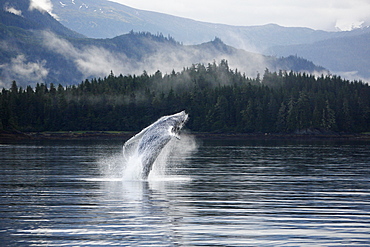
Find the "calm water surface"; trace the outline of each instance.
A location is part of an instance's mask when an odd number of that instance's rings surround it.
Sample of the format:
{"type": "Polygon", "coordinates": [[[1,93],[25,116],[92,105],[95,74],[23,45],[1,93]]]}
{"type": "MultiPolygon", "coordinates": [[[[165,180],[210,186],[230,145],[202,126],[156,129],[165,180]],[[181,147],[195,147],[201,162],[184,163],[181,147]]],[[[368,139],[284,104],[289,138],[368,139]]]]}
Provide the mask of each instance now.
{"type": "Polygon", "coordinates": [[[311,246],[362,246],[370,246],[370,142],[344,142],[228,141],[210,141],[202,140],[196,150],[181,153],[169,159],[170,175],[146,181],[121,181],[118,168],[124,141],[71,141],[27,142],[0,145],[0,238],[2,246],[105,246],[109,245],[130,246],[311,246]]]}

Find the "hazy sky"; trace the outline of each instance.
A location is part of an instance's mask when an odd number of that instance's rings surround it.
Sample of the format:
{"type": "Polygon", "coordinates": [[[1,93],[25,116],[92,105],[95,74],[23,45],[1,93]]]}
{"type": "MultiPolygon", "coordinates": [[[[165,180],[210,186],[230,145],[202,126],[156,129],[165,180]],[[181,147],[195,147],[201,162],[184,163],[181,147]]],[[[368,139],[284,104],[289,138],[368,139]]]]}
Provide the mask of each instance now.
{"type": "Polygon", "coordinates": [[[315,29],[330,30],[334,30],[338,28],[342,30],[346,30],[363,25],[370,25],[370,0],[278,0],[200,0],[109,0],[140,9],[159,12],[206,22],[245,26],[273,23],[285,26],[301,26],[315,29]]]}

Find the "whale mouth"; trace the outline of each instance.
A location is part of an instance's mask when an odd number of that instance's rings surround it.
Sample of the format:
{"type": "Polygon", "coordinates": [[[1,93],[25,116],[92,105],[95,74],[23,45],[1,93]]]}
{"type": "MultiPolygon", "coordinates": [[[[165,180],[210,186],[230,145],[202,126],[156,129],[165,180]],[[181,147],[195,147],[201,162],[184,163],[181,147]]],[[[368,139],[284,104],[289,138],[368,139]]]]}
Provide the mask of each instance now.
{"type": "Polygon", "coordinates": [[[188,114],[184,113],[186,112],[184,111],[180,113],[183,115],[181,120],[176,124],[174,126],[170,127],[169,132],[170,132],[172,136],[174,136],[178,139],[180,139],[179,132],[180,134],[180,131],[188,120],[188,114]]]}
{"type": "Polygon", "coordinates": [[[170,134],[180,140],[180,138],[179,134],[182,127],[183,127],[183,122],[181,125],[177,125],[177,126],[170,127],[170,131],[169,129],[170,134]]]}

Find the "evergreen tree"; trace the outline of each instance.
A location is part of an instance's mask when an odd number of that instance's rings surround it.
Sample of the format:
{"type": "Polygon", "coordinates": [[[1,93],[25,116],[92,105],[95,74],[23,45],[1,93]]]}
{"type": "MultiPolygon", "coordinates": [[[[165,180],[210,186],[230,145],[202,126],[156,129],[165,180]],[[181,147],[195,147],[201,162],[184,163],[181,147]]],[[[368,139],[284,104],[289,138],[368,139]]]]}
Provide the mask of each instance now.
{"type": "Polygon", "coordinates": [[[273,133],[293,132],[312,128],[342,132],[359,132],[370,131],[370,86],[362,82],[344,80],[337,76],[323,76],[316,78],[312,75],[283,71],[271,72],[266,68],[262,81],[259,75],[255,78],[248,78],[236,70],[231,70],[226,60],[222,60],[220,64],[214,62],[207,65],[195,64],[178,72],[173,71],[168,75],[158,71],[153,76],[144,71],[141,75],[114,75],[113,71],[105,78],[87,79],[80,84],[69,86],[37,84],[35,88],[29,86],[24,90],[14,81],[9,89],[3,88],[0,94],[0,130],[18,129],[24,131],[63,130],[132,130],[137,131],[148,125],[160,116],[174,113],[183,110],[189,111],[190,117],[187,127],[195,131],[220,132],[273,133]]]}

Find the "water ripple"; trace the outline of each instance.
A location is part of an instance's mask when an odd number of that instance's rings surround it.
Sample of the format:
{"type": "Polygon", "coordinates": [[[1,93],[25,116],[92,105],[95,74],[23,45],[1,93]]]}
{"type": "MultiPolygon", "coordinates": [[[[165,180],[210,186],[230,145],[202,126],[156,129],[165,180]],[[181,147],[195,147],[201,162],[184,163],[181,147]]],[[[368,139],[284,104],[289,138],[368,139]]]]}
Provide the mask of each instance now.
{"type": "Polygon", "coordinates": [[[168,164],[172,174],[154,177],[148,181],[125,181],[117,177],[105,176],[101,172],[111,160],[116,167],[119,152],[118,143],[62,143],[1,145],[0,204],[0,236],[4,246],[107,246],[111,245],[128,246],[212,246],[369,246],[370,204],[370,150],[367,145],[307,143],[298,144],[281,143],[273,144],[204,142],[197,152],[182,158],[173,157],[168,164]],[[105,162],[99,162],[105,153],[112,154],[104,158],[105,162]]]}

